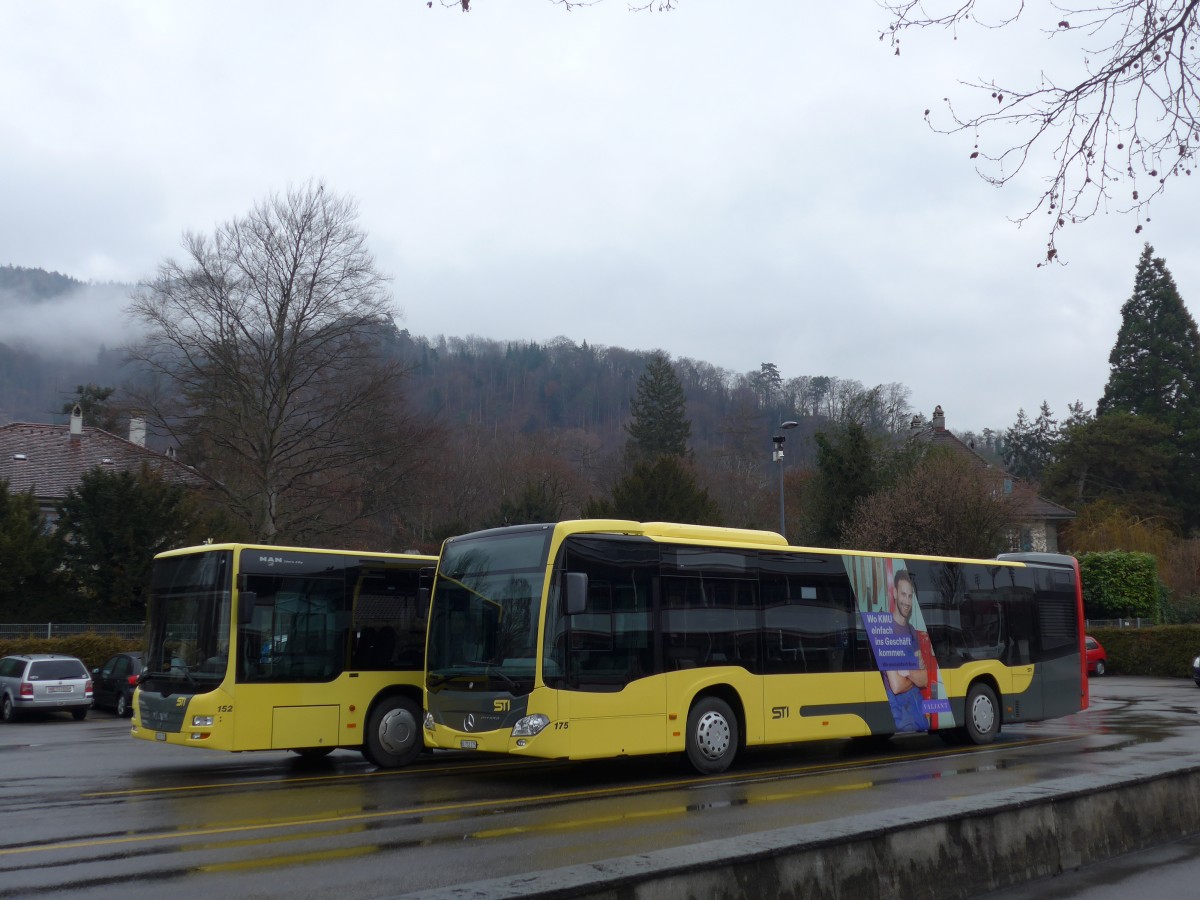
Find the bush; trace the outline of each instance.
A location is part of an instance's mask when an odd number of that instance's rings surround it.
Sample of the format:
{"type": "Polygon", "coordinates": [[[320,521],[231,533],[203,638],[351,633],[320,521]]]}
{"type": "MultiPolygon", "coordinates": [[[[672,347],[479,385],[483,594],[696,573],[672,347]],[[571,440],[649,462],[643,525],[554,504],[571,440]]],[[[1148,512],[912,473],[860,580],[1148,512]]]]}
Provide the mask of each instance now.
{"type": "Polygon", "coordinates": [[[1167,625],[1140,629],[1098,628],[1089,631],[1104,647],[1108,657],[1108,671],[1112,674],[1192,678],[1191,662],[1200,652],[1200,625],[1167,625]]]}
{"type": "Polygon", "coordinates": [[[1156,559],[1148,553],[1107,551],[1083,554],[1079,559],[1085,606],[1104,615],[1155,618],[1159,615],[1159,596],[1156,559]]]}
{"type": "Polygon", "coordinates": [[[36,638],[32,637],[0,639],[0,657],[15,654],[49,653],[74,656],[82,660],[90,670],[100,666],[116,653],[141,650],[141,641],[125,639],[117,635],[90,633],[51,638],[36,638]]]}

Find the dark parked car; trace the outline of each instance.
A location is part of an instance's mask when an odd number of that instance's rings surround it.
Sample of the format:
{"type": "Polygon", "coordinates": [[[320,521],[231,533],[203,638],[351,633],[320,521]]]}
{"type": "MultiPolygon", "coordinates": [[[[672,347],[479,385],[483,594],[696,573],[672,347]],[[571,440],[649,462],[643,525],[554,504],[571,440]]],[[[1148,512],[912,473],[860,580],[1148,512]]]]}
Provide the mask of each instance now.
{"type": "Polygon", "coordinates": [[[142,656],[140,652],[129,652],[115,654],[100,667],[93,670],[95,706],[112,709],[118,716],[127,717],[132,716],[133,708],[132,699],[138,677],[142,670],[142,656]]]}
{"type": "Polygon", "coordinates": [[[1085,645],[1087,661],[1088,673],[1103,676],[1107,670],[1107,655],[1101,644],[1094,638],[1089,635],[1085,635],[1085,645]]]}
{"type": "Polygon", "coordinates": [[[1198,687],[1200,687],[1200,656],[1198,656],[1193,660],[1192,669],[1193,678],[1198,687]]]}
{"type": "Polygon", "coordinates": [[[55,654],[27,654],[7,656],[0,660],[0,714],[7,723],[27,712],[38,711],[69,711],[76,720],[83,720],[93,703],[93,682],[84,663],[75,657],[55,654]]]}

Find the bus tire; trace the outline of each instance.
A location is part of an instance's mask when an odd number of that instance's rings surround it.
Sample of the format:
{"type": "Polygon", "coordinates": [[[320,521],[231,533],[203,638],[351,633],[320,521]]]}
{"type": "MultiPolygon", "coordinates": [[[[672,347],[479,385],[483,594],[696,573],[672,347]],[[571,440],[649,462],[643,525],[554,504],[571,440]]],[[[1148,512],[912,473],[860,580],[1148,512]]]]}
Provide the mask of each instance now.
{"type": "Polygon", "coordinates": [[[686,739],[686,751],[689,762],[700,774],[717,774],[726,770],[732,763],[739,747],[739,728],[737,719],[727,703],[716,697],[703,697],[693,705],[688,716],[686,739]]]}
{"type": "Polygon", "coordinates": [[[975,682],[968,690],[964,711],[965,717],[963,732],[969,743],[980,745],[991,743],[1000,731],[1001,712],[997,697],[992,688],[983,682],[975,682]]]}
{"type": "Polygon", "coordinates": [[[423,741],[420,710],[412,700],[402,696],[393,696],[380,701],[371,712],[367,723],[362,752],[367,761],[381,768],[394,768],[406,765],[414,760],[423,748],[423,741]]]}

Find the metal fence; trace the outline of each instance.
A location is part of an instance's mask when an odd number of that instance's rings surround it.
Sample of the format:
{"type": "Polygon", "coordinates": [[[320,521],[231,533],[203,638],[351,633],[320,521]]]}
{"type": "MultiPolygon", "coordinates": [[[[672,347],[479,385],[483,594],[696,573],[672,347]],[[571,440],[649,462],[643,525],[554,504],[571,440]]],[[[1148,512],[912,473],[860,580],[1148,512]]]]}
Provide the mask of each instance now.
{"type": "Polygon", "coordinates": [[[1088,628],[1141,628],[1154,626],[1156,624],[1155,620],[1148,618],[1122,618],[1118,619],[1089,619],[1085,621],[1088,628]]]}
{"type": "Polygon", "coordinates": [[[25,638],[29,637],[40,638],[50,638],[71,636],[90,633],[103,634],[114,634],[126,639],[140,639],[144,631],[144,623],[127,624],[71,623],[35,623],[33,624],[0,624],[0,639],[25,638]]]}

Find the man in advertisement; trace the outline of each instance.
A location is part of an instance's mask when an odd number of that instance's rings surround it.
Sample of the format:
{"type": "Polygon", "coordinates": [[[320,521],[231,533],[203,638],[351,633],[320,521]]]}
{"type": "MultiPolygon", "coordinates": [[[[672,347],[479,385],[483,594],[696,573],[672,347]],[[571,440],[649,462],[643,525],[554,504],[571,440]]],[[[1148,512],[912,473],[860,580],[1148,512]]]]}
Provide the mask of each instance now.
{"type": "Polygon", "coordinates": [[[928,731],[928,721],[922,709],[923,694],[929,683],[928,673],[924,663],[919,632],[911,623],[915,590],[907,569],[897,569],[893,576],[894,605],[890,627],[878,635],[880,666],[897,732],[928,731]]]}

